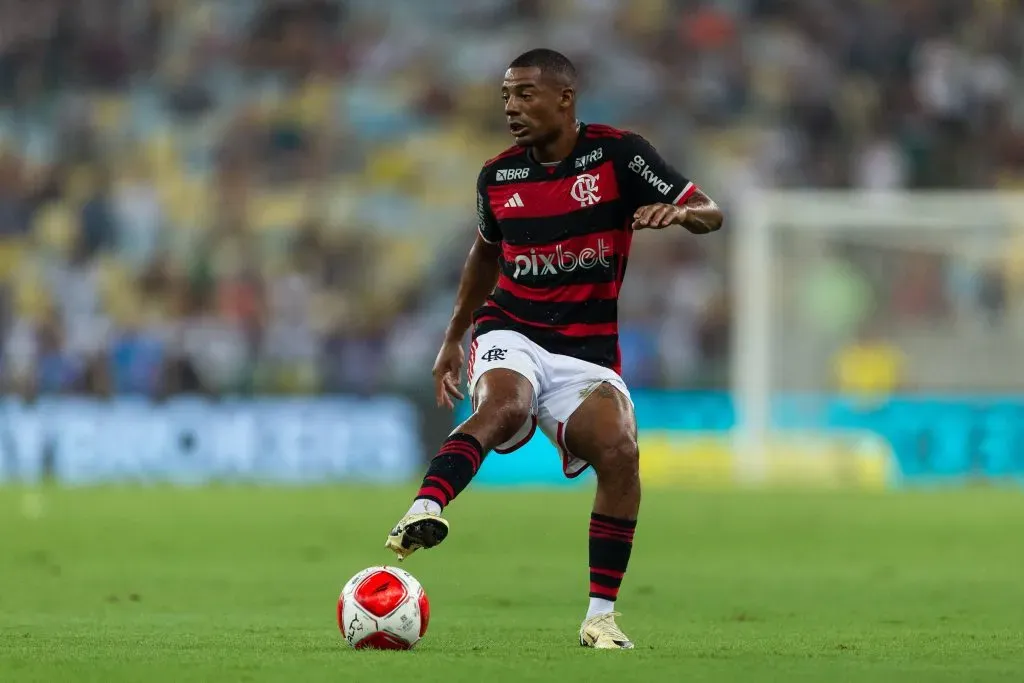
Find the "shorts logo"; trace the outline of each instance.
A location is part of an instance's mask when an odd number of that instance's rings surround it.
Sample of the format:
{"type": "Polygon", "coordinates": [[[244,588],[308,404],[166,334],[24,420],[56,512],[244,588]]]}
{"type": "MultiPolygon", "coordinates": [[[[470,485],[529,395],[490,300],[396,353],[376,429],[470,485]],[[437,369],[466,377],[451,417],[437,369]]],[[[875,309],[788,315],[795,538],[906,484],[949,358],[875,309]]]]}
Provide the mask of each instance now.
{"type": "Polygon", "coordinates": [[[481,360],[487,362],[504,361],[507,353],[507,349],[502,349],[497,347],[493,347],[481,356],[481,360]]]}
{"type": "Polygon", "coordinates": [[[673,188],[674,184],[663,181],[659,176],[655,175],[642,155],[636,155],[628,165],[629,169],[638,175],[663,195],[667,195],[673,188]]]}
{"type": "Polygon", "coordinates": [[[603,158],[603,148],[600,147],[588,154],[575,160],[575,168],[579,169],[585,167],[590,164],[600,160],[603,158]]]}
{"type": "Polygon", "coordinates": [[[578,175],[571,189],[570,193],[572,198],[580,202],[581,208],[598,203],[601,199],[598,186],[599,174],[594,174],[585,173],[578,175]]]}
{"type": "Polygon", "coordinates": [[[501,169],[496,171],[496,181],[499,182],[504,181],[523,180],[527,178],[529,174],[529,168],[521,168],[517,169],[501,169]]]}

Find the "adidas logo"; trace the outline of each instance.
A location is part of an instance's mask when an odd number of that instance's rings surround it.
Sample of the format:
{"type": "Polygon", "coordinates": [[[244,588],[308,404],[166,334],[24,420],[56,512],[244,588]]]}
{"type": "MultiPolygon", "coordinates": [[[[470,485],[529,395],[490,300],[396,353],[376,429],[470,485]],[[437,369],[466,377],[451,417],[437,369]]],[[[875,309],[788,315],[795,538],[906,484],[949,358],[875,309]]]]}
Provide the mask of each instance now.
{"type": "Polygon", "coordinates": [[[518,192],[513,194],[511,198],[504,204],[504,207],[509,208],[521,208],[525,206],[518,192]]]}

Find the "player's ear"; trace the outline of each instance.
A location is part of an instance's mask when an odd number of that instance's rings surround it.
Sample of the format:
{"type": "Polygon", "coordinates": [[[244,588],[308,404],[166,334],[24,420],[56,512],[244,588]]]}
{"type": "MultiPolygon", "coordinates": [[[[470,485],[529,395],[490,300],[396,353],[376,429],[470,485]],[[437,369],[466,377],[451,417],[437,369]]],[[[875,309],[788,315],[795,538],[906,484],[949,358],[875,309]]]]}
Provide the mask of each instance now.
{"type": "Polygon", "coordinates": [[[574,104],[575,98],[575,90],[571,87],[563,87],[559,103],[561,109],[569,109],[574,104]]]}

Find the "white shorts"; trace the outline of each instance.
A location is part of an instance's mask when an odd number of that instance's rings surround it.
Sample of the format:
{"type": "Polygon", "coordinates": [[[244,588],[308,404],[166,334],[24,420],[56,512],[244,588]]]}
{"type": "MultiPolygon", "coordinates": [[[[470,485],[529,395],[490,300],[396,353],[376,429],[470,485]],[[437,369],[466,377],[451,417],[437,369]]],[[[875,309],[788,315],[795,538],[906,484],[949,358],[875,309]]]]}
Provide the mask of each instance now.
{"type": "Polygon", "coordinates": [[[559,451],[565,476],[571,478],[579,476],[589,464],[572,455],[565,446],[564,435],[565,426],[571,416],[589,395],[602,383],[608,382],[631,400],[628,389],[620,376],[610,369],[565,355],[552,354],[519,333],[505,330],[497,330],[483,334],[474,340],[470,350],[468,368],[469,390],[474,408],[476,403],[475,391],[476,383],[483,374],[492,369],[505,369],[512,370],[526,377],[533,387],[533,404],[530,418],[513,438],[495,449],[499,453],[509,453],[525,445],[532,437],[538,426],[559,451]]]}

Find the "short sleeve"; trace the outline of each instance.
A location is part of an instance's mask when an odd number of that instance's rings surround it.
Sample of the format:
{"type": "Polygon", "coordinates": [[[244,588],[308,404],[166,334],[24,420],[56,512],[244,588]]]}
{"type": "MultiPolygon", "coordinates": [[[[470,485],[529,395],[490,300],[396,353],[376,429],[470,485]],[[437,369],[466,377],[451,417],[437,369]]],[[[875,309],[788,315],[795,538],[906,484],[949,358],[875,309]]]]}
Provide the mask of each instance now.
{"type": "Polygon", "coordinates": [[[477,198],[477,211],[478,231],[482,239],[489,244],[497,244],[503,240],[497,220],[490,206],[486,184],[486,169],[483,169],[478,176],[476,192],[477,198]]]}
{"type": "Polygon", "coordinates": [[[634,208],[656,203],[683,204],[697,189],[696,185],[665,161],[653,146],[640,135],[630,134],[623,138],[622,157],[625,164],[624,185],[627,199],[634,208]]]}

